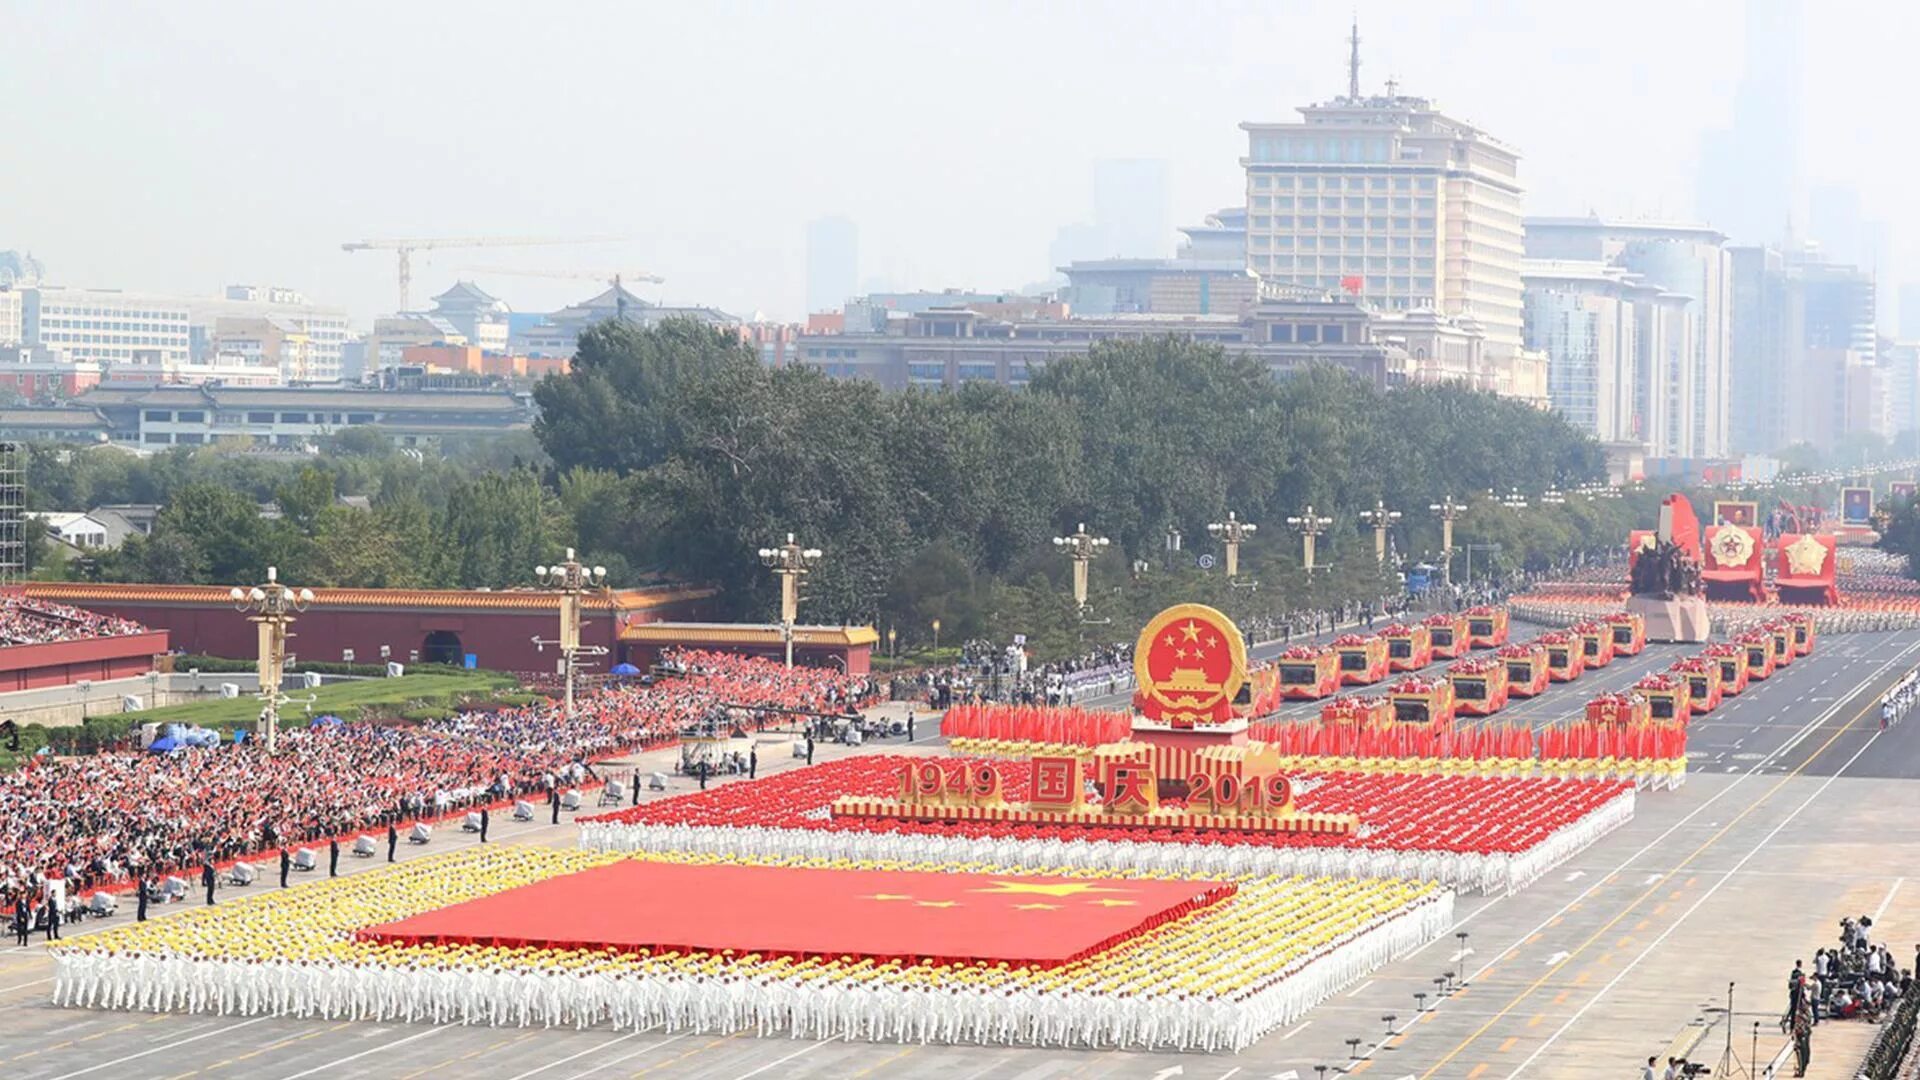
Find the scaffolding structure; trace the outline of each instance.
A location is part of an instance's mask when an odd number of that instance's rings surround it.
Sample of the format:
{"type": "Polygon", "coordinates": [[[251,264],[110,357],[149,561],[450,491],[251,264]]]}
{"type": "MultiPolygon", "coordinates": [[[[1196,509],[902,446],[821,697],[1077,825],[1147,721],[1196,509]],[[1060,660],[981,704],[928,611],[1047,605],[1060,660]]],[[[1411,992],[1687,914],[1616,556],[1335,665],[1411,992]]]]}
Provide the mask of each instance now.
{"type": "Polygon", "coordinates": [[[10,589],[19,585],[26,573],[26,547],[24,529],[24,480],[21,445],[13,441],[0,441],[0,589],[10,589]]]}

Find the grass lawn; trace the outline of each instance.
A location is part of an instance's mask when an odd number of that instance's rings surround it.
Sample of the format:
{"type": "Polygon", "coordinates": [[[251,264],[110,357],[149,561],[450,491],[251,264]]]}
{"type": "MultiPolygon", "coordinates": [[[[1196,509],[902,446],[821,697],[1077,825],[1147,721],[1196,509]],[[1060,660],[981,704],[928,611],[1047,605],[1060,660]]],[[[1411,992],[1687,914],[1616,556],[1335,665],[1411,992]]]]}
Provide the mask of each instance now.
{"type": "MultiPolygon", "coordinates": [[[[509,675],[478,672],[469,674],[418,674],[331,684],[312,691],[291,689],[287,694],[296,700],[281,707],[283,722],[299,723],[307,716],[334,714],[350,721],[362,706],[377,706],[396,713],[422,707],[446,707],[461,695],[484,696],[516,685],[509,675]],[[316,699],[310,707],[300,700],[310,696],[316,699]]],[[[150,722],[193,724],[213,728],[229,728],[254,722],[262,707],[258,698],[245,694],[236,699],[213,699],[118,715],[118,719],[133,725],[150,722]]]]}

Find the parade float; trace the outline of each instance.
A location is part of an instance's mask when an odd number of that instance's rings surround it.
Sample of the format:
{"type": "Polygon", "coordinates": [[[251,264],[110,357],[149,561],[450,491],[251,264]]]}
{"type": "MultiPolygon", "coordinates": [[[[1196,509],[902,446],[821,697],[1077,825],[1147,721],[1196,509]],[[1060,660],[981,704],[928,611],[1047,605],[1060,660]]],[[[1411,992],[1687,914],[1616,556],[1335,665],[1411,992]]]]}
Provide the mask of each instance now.
{"type": "Polygon", "coordinates": [[[1749,681],[1767,679],[1775,672],[1777,664],[1776,639],[1772,633],[1764,629],[1755,629],[1743,632],[1735,636],[1734,643],[1740,646],[1746,654],[1746,668],[1749,681]]]}
{"type": "Polygon", "coordinates": [[[1342,683],[1338,656],[1331,648],[1311,645],[1300,645],[1285,649],[1275,661],[1280,696],[1287,700],[1317,700],[1333,695],[1342,683]]]}
{"type": "Polygon", "coordinates": [[[1507,668],[1497,657],[1468,657],[1455,662],[1446,669],[1446,676],[1452,686],[1456,712],[1487,717],[1508,705],[1507,668]]]}
{"type": "Polygon", "coordinates": [[[1794,533],[1781,534],[1776,545],[1775,589],[1782,604],[1832,606],[1841,602],[1837,581],[1837,540],[1832,534],[1794,533]]]}
{"type": "Polygon", "coordinates": [[[1595,725],[1637,725],[1647,723],[1651,718],[1650,702],[1644,695],[1637,693],[1614,693],[1600,694],[1587,702],[1584,711],[1584,718],[1587,723],[1595,725]]]}
{"type": "Polygon", "coordinates": [[[1640,654],[1646,646],[1646,630],[1644,617],[1638,613],[1622,611],[1608,615],[1604,620],[1611,629],[1614,656],[1627,656],[1640,654]]]}
{"type": "Polygon", "coordinates": [[[1578,635],[1561,629],[1540,634],[1535,641],[1547,649],[1547,661],[1550,678],[1556,682],[1570,682],[1580,677],[1585,671],[1584,644],[1578,635]]]}
{"type": "Polygon", "coordinates": [[[1723,696],[1721,666],[1716,658],[1701,656],[1685,658],[1675,661],[1668,670],[1670,674],[1687,682],[1689,694],[1689,708],[1695,715],[1710,712],[1721,704],[1723,696]]]}
{"type": "Polygon", "coordinates": [[[1569,629],[1581,642],[1582,661],[1585,669],[1593,669],[1607,666],[1614,658],[1613,634],[1611,625],[1597,619],[1577,623],[1569,629]]]}
{"type": "Polygon", "coordinates": [[[1514,643],[1502,646],[1496,652],[1497,658],[1506,666],[1509,696],[1524,698],[1536,696],[1547,688],[1550,682],[1547,646],[1536,642],[1514,643]]]}
{"type": "Polygon", "coordinates": [[[1642,616],[1647,641],[1703,643],[1710,635],[1710,611],[1702,592],[1701,571],[1703,555],[1699,522],[1687,497],[1676,493],[1667,497],[1661,505],[1657,527],[1650,535],[1636,530],[1629,538],[1630,551],[1627,611],[1642,616]]]}
{"type": "Polygon", "coordinates": [[[1341,685],[1371,685],[1385,679],[1389,675],[1388,646],[1384,638],[1376,635],[1346,634],[1334,639],[1332,646],[1337,656],[1341,685]]]}
{"type": "Polygon", "coordinates": [[[1809,612],[1790,612],[1783,617],[1784,621],[1794,628],[1793,643],[1796,655],[1803,656],[1810,654],[1813,650],[1817,639],[1817,628],[1815,619],[1809,612]]]}
{"type": "Polygon", "coordinates": [[[1799,654],[1795,646],[1795,628],[1782,619],[1770,620],[1760,628],[1774,637],[1774,652],[1777,667],[1790,666],[1799,654]]]}
{"type": "Polygon", "coordinates": [[[1428,630],[1433,659],[1457,659],[1465,655],[1470,649],[1466,618],[1458,613],[1437,613],[1424,620],[1423,624],[1428,630]]]}
{"type": "Polygon", "coordinates": [[[1644,677],[1634,684],[1633,693],[1646,699],[1650,718],[1656,721],[1684,722],[1691,716],[1690,687],[1688,680],[1669,673],[1654,673],[1644,677]]]}
{"type": "Polygon", "coordinates": [[[1322,724],[1347,727],[1376,728],[1390,725],[1395,718],[1391,701],[1384,696],[1347,695],[1323,702],[1320,713],[1322,724]]]}
{"type": "Polygon", "coordinates": [[[1426,678],[1410,675],[1388,686],[1386,692],[1395,723],[1425,725],[1439,728],[1450,728],[1456,716],[1456,706],[1452,683],[1446,678],[1426,678]]]}
{"type": "Polygon", "coordinates": [[[1494,605],[1479,605],[1468,609],[1465,613],[1469,648],[1495,648],[1508,642],[1509,631],[1509,614],[1506,606],[1494,605]]]}
{"type": "Polygon", "coordinates": [[[1429,628],[1423,624],[1405,624],[1395,623],[1383,629],[1380,636],[1386,640],[1388,649],[1388,661],[1391,671],[1399,673],[1418,671],[1431,664],[1434,658],[1433,644],[1429,628]]]}
{"type": "Polygon", "coordinates": [[[1766,598],[1765,581],[1765,547],[1762,529],[1748,525],[1718,524],[1705,529],[1704,562],[1701,575],[1705,595],[1712,601],[1764,602],[1766,598]]]}
{"type": "Polygon", "coordinates": [[[1720,642],[1708,646],[1703,652],[1701,658],[1716,664],[1720,671],[1719,683],[1722,697],[1736,696],[1746,689],[1749,681],[1748,649],[1738,642],[1720,642]]]}

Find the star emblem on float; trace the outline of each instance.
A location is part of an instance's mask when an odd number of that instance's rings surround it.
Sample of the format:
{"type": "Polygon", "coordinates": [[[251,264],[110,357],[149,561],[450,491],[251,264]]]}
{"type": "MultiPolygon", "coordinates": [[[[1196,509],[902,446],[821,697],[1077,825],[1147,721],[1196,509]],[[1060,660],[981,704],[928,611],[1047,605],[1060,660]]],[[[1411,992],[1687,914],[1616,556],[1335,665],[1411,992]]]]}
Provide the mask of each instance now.
{"type": "Polygon", "coordinates": [[[1146,625],[1137,641],[1134,660],[1136,678],[1140,688],[1134,703],[1149,720],[1168,724],[1223,723],[1231,719],[1232,701],[1246,681],[1245,641],[1239,630],[1223,613],[1201,604],[1181,604],[1164,610],[1146,625]]]}
{"type": "Polygon", "coordinates": [[[1717,563],[1723,566],[1736,567],[1745,566],[1750,560],[1754,550],[1753,537],[1743,528],[1735,526],[1726,526],[1719,529],[1712,541],[1711,550],[1717,563]]]}
{"type": "Polygon", "coordinates": [[[1827,548],[1813,534],[1802,534],[1799,538],[1784,548],[1791,573],[1796,576],[1815,575],[1820,573],[1825,563],[1827,555],[1827,548]]]}

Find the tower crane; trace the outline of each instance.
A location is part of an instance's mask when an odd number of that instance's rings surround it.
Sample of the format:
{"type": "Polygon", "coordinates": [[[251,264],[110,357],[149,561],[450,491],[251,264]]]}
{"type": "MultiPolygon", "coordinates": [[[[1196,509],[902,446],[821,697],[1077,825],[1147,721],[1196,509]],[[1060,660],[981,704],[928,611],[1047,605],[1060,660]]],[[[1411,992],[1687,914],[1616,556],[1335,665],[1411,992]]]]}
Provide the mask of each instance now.
{"type": "Polygon", "coordinates": [[[618,237],[554,238],[530,237],[470,237],[462,238],[433,237],[429,238],[376,239],[348,242],[341,245],[343,251],[387,250],[397,252],[398,259],[399,311],[408,311],[411,279],[411,257],[414,252],[441,249],[522,246],[559,246],[614,242],[618,237]]]}
{"type": "Polygon", "coordinates": [[[626,293],[623,288],[623,282],[641,282],[656,284],[664,282],[664,277],[648,272],[564,271],[526,270],[498,267],[464,267],[465,272],[514,276],[580,280],[595,280],[611,285],[615,299],[617,316],[624,319],[626,304],[626,293]]]}

